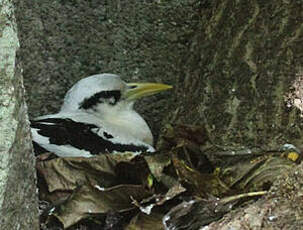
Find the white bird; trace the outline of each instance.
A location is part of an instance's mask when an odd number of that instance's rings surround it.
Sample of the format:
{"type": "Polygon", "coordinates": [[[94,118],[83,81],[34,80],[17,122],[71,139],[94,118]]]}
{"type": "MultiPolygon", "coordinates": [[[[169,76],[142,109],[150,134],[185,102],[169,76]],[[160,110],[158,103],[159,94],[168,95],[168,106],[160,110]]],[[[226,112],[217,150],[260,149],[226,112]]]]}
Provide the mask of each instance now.
{"type": "Polygon", "coordinates": [[[155,83],[126,83],[117,75],[104,73],[91,76],[83,79],[76,83],[67,93],[60,111],[56,114],[41,116],[31,121],[31,131],[36,154],[48,151],[54,153],[60,157],[90,157],[102,153],[131,152],[151,152],[155,151],[153,147],[153,137],[150,129],[145,120],[133,109],[133,105],[136,99],[163,91],[173,87],[165,84],[155,83]]]}

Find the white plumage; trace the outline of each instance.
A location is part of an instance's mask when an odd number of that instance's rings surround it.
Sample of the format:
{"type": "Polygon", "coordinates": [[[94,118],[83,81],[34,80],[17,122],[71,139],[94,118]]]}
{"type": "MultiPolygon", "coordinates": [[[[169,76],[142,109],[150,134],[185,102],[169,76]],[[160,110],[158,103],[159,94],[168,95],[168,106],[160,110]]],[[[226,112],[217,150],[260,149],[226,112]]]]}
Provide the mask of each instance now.
{"type": "Polygon", "coordinates": [[[101,153],[129,152],[143,152],[141,151],[153,152],[153,137],[149,127],[145,121],[133,108],[134,101],[141,97],[151,95],[172,87],[164,84],[150,83],[134,83],[126,84],[118,75],[110,74],[98,74],[83,79],[76,83],[67,93],[65,97],[64,102],[59,113],[55,114],[38,117],[32,121],[32,135],[36,153],[40,153],[46,150],[52,152],[61,157],[77,157],[81,156],[86,157],[101,153]]]}

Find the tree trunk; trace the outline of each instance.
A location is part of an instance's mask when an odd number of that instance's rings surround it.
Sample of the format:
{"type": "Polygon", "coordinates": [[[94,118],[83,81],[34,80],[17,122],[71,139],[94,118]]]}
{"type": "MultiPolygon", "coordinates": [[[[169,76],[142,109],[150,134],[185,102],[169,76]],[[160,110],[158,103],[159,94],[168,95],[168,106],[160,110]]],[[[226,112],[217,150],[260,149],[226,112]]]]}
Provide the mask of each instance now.
{"type": "Polygon", "coordinates": [[[1,229],[13,230],[14,229],[39,229],[38,209],[35,166],[35,162],[32,148],[26,104],[25,105],[23,82],[20,65],[16,61],[16,53],[19,48],[14,15],[14,8],[10,0],[0,0],[0,14],[1,18],[0,31],[0,64],[1,74],[0,89],[1,93],[0,98],[0,112],[1,116],[0,123],[1,134],[0,143],[1,147],[0,162],[1,171],[0,176],[0,221],[1,229]]]}
{"type": "Polygon", "coordinates": [[[205,124],[212,145],[225,149],[239,150],[245,148],[278,149],[287,142],[302,147],[303,133],[302,119],[298,109],[293,104],[293,98],[289,98],[293,83],[302,75],[303,57],[303,43],[302,39],[303,31],[303,4],[299,1],[222,1],[196,1],[200,3],[193,15],[195,25],[189,41],[188,51],[180,61],[180,70],[184,73],[177,76],[177,90],[172,100],[177,102],[169,120],[174,117],[177,122],[196,124],[205,124]]]}

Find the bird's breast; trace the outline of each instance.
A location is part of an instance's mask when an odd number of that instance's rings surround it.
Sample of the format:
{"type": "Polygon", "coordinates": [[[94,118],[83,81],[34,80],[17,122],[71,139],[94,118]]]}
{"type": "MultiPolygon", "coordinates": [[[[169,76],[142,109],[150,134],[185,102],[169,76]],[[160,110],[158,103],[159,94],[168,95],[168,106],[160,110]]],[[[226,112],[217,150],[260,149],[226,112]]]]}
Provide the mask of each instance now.
{"type": "Polygon", "coordinates": [[[102,122],[105,129],[107,129],[111,134],[119,136],[125,138],[132,138],[143,142],[150,145],[153,145],[153,137],[151,131],[149,127],[145,121],[138,113],[134,112],[130,112],[128,113],[121,114],[118,116],[113,116],[105,118],[102,122]]]}

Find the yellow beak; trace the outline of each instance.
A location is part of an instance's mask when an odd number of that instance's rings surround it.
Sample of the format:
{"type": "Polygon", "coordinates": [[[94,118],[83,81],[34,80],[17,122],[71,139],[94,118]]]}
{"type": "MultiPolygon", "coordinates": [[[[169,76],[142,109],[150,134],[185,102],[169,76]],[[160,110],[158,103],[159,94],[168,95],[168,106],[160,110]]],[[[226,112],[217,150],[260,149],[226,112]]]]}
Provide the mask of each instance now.
{"type": "Polygon", "coordinates": [[[127,83],[128,88],[125,95],[126,99],[130,100],[134,100],[139,98],[152,95],[158,93],[162,91],[167,90],[172,88],[172,86],[164,84],[158,83],[127,83]]]}

